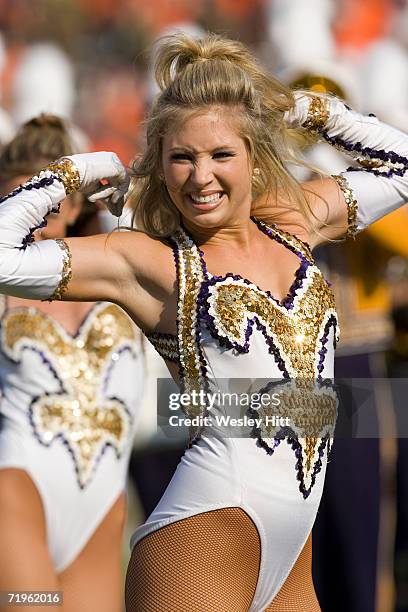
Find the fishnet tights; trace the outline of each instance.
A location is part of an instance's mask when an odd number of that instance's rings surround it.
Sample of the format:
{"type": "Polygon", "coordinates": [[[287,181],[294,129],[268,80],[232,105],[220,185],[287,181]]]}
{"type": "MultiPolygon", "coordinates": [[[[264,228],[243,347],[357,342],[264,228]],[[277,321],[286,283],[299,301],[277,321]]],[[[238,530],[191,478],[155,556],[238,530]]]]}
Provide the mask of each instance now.
{"type": "Polygon", "coordinates": [[[256,527],[246,513],[238,508],[227,508],[196,515],[169,525],[147,536],[137,544],[132,553],[126,581],[126,612],[247,612],[253,598],[257,582],[260,560],[260,541],[256,527]]]}
{"type": "Polygon", "coordinates": [[[304,547],[294,565],[289,575],[271,604],[268,607],[264,612],[321,612],[320,606],[317,599],[313,583],[311,570],[312,562],[312,537],[310,535],[304,547]]]}
{"type": "MultiPolygon", "coordinates": [[[[258,532],[250,517],[240,508],[225,508],[220,510],[203,513],[171,524],[147,536],[137,544],[133,551],[126,579],[126,612],[248,612],[255,592],[259,572],[261,547],[258,532]]],[[[284,585],[266,612],[320,612],[311,577],[311,539],[310,537],[284,585]]]]}

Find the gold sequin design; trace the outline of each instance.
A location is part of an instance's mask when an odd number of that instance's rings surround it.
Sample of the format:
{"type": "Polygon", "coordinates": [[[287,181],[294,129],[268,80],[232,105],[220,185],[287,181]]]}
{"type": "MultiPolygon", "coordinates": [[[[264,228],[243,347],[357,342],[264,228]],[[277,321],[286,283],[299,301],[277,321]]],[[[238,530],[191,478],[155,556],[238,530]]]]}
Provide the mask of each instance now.
{"type": "Polygon", "coordinates": [[[374,171],[380,175],[383,174],[388,176],[390,172],[405,172],[407,168],[406,164],[401,161],[393,161],[389,159],[384,159],[372,157],[368,159],[361,157],[357,155],[355,158],[359,165],[363,168],[368,171],[374,171]]]}
{"type": "MultiPolygon", "coordinates": [[[[313,466],[318,459],[318,447],[320,440],[326,436],[332,440],[337,416],[338,399],[335,390],[329,386],[322,386],[309,379],[295,378],[273,386],[273,393],[279,396],[279,405],[262,406],[258,411],[258,415],[262,419],[261,436],[264,440],[272,440],[278,433],[281,428],[272,417],[289,418],[291,428],[298,439],[305,457],[305,481],[311,475],[313,466]]],[[[269,445],[273,448],[273,441],[269,445]]]]}
{"type": "Polygon", "coordinates": [[[63,266],[61,275],[61,279],[59,283],[55,289],[53,293],[48,299],[49,302],[56,300],[61,300],[63,295],[67,289],[67,287],[72,277],[72,258],[70,250],[68,244],[62,239],[58,239],[55,241],[60,248],[62,252],[63,258],[63,266]]]}
{"type": "Polygon", "coordinates": [[[212,316],[218,334],[225,337],[233,344],[244,346],[249,322],[255,315],[273,341],[283,360],[292,383],[291,387],[285,387],[280,397],[280,405],[263,406],[258,412],[263,424],[261,431],[262,438],[273,438],[278,432],[281,426],[265,427],[269,417],[275,415],[290,418],[290,426],[298,437],[305,459],[305,482],[310,481],[314,465],[318,458],[318,448],[321,438],[327,435],[333,436],[337,413],[337,396],[331,389],[319,388],[315,382],[319,374],[318,367],[325,327],[332,316],[336,320],[334,296],[317,267],[309,266],[300,294],[295,296],[294,308],[290,311],[275,302],[264,292],[255,286],[240,279],[227,278],[209,287],[208,312],[212,316]]]}
{"type": "Polygon", "coordinates": [[[36,309],[14,309],[5,315],[2,323],[3,349],[12,360],[18,361],[23,347],[28,347],[45,356],[58,376],[63,392],[45,395],[35,400],[31,407],[31,418],[35,434],[43,444],[49,445],[60,435],[73,455],[79,484],[82,488],[89,483],[97,463],[106,446],[110,445],[114,448],[116,455],[120,457],[127,442],[131,423],[131,416],[123,402],[117,399],[103,397],[102,387],[103,379],[109,365],[119,358],[119,352],[136,340],[136,330],[127,316],[114,304],[95,306],[77,336],[73,337],[66,333],[53,319],[36,309]]]}
{"type": "Polygon", "coordinates": [[[327,122],[330,114],[330,103],[328,98],[321,97],[315,96],[310,96],[310,101],[308,111],[307,118],[303,125],[303,127],[309,130],[317,131],[323,128],[327,122]]]}
{"type": "MultiPolygon", "coordinates": [[[[311,480],[315,463],[319,460],[318,449],[321,438],[329,432],[332,437],[337,414],[337,397],[330,391],[321,391],[316,406],[315,381],[318,374],[317,368],[325,325],[332,316],[336,317],[334,297],[318,268],[311,264],[301,289],[295,297],[295,308],[290,311],[275,302],[264,292],[242,279],[235,280],[229,277],[209,287],[208,306],[219,335],[227,337],[233,343],[244,344],[248,319],[256,315],[265,326],[285,362],[289,375],[295,379],[296,390],[287,391],[282,402],[282,414],[292,410],[292,427],[299,437],[306,473],[302,476],[306,486],[311,480]],[[296,397],[303,388],[301,406],[296,397]],[[306,411],[311,407],[311,415],[306,411]]],[[[197,333],[196,302],[204,276],[201,259],[196,246],[181,229],[174,238],[177,246],[178,276],[179,283],[178,338],[182,379],[187,383],[184,388],[189,391],[201,389],[205,380],[200,367],[200,353],[197,333]],[[187,291],[192,299],[186,299],[187,291]]],[[[307,246],[293,236],[275,227],[260,223],[300,251],[312,264],[313,258],[307,246]]],[[[276,406],[271,411],[266,405],[258,412],[265,422],[266,415],[276,414],[276,406]]],[[[268,438],[278,432],[269,428],[261,433],[268,438]]],[[[203,412],[206,408],[202,406],[189,413],[194,416],[203,412]]]]}
{"type": "MultiPolygon", "coordinates": [[[[177,250],[177,265],[179,287],[178,304],[178,350],[180,365],[181,380],[184,392],[190,394],[194,391],[199,392],[205,385],[205,378],[202,371],[199,340],[197,330],[197,302],[204,276],[200,257],[197,247],[184,231],[180,228],[173,237],[177,250]]],[[[205,411],[205,407],[193,404],[185,409],[189,415],[194,417],[205,411]]]]}
{"type": "Polygon", "coordinates": [[[334,297],[318,269],[310,266],[302,285],[309,285],[303,288],[302,295],[295,296],[294,310],[289,310],[273,301],[269,296],[254,285],[229,277],[209,287],[209,313],[213,318],[219,335],[226,337],[233,343],[244,344],[249,319],[256,315],[260,322],[266,327],[268,335],[272,337],[283,359],[290,377],[302,377],[315,379],[318,375],[317,366],[317,358],[319,347],[319,339],[323,332],[322,327],[330,315],[335,315],[334,297]]]}
{"type": "Polygon", "coordinates": [[[358,207],[358,203],[355,197],[354,193],[347,180],[343,175],[332,175],[332,177],[337,183],[343,194],[346,203],[348,216],[348,226],[346,236],[353,239],[358,232],[357,219],[358,207]]]}
{"type": "MultiPolygon", "coordinates": [[[[395,154],[390,154],[384,151],[377,151],[368,147],[362,147],[361,143],[347,142],[335,136],[330,138],[326,133],[325,138],[330,145],[354,158],[357,163],[365,170],[372,171],[376,174],[388,177],[393,173],[403,174],[407,169],[406,160],[402,157],[398,158],[395,154]],[[377,157],[374,155],[378,153],[377,157]]],[[[303,127],[311,131],[322,132],[330,116],[330,98],[326,97],[309,96],[310,101],[306,120],[303,124],[303,127]]]]}
{"type": "Polygon", "coordinates": [[[49,164],[45,169],[51,172],[60,179],[64,186],[65,191],[67,195],[79,190],[80,186],[80,176],[77,167],[71,159],[67,158],[62,158],[49,164]]]}
{"type": "Polygon", "coordinates": [[[267,232],[272,233],[274,237],[280,238],[285,243],[295,251],[302,254],[305,259],[310,263],[314,264],[315,262],[309,245],[288,232],[276,227],[276,226],[267,224],[259,219],[256,219],[256,223],[260,225],[261,227],[266,228],[267,232]]]}

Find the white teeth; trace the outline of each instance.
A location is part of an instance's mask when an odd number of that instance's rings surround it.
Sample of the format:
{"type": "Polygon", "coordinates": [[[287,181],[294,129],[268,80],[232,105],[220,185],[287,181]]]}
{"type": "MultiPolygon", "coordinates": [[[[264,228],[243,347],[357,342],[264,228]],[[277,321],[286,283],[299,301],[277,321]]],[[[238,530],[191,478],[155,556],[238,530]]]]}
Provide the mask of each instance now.
{"type": "Polygon", "coordinates": [[[216,193],[204,196],[200,196],[195,194],[190,194],[190,196],[193,200],[194,201],[198,203],[213,203],[219,200],[222,194],[219,192],[217,193],[216,193]]]}

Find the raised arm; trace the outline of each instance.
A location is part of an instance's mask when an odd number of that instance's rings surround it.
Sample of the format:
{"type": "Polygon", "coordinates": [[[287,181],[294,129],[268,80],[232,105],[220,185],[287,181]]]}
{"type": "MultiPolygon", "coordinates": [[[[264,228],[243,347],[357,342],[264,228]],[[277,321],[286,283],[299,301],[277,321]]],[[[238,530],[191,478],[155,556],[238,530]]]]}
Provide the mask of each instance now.
{"type": "Polygon", "coordinates": [[[33,241],[33,232],[46,224],[46,216],[53,211],[58,211],[59,203],[71,192],[78,189],[88,194],[90,199],[105,199],[109,207],[118,215],[123,204],[123,197],[128,185],[128,179],[125,169],[115,154],[105,152],[70,156],[51,164],[43,171],[5,197],[0,205],[0,292],[24,298],[47,300],[61,299],[91,301],[106,300],[122,305],[143,329],[153,328],[159,319],[166,296],[172,294],[174,273],[171,250],[162,243],[140,232],[125,232],[60,240],[33,241]]]}
{"type": "Polygon", "coordinates": [[[373,115],[365,116],[350,109],[340,100],[330,96],[320,96],[297,93],[295,108],[287,114],[287,124],[292,127],[301,127],[316,134],[321,139],[353,158],[357,165],[330,179],[316,180],[305,184],[313,210],[321,222],[318,232],[312,238],[311,242],[315,244],[323,242],[325,238],[335,238],[344,235],[352,236],[377,220],[406,203],[408,199],[408,136],[402,132],[381,122],[373,115]]]}
{"type": "MultiPolygon", "coordinates": [[[[60,202],[69,194],[78,189],[86,193],[96,193],[95,197],[110,198],[110,206],[119,208],[128,182],[126,171],[115,154],[103,152],[66,157],[51,164],[44,170],[3,198],[0,205],[0,292],[19,297],[41,299],[56,299],[61,297],[71,276],[72,263],[68,242],[61,240],[50,240],[34,242],[33,233],[46,224],[46,218],[49,213],[58,211],[60,202]],[[104,186],[100,183],[100,179],[107,179],[104,186]]],[[[90,287],[90,293],[94,292],[97,299],[99,290],[102,294],[100,297],[108,298],[115,288],[112,280],[121,268],[120,257],[113,252],[106,256],[100,247],[102,237],[95,237],[92,245],[98,252],[94,252],[92,257],[89,251],[92,239],[76,239],[78,251],[86,249],[87,253],[81,265],[76,265],[76,277],[81,285],[81,277],[86,278],[90,285],[99,283],[99,289],[90,287]]],[[[77,296],[73,291],[71,299],[87,299],[81,291],[77,296]]],[[[74,257],[79,260],[77,252],[74,257]]]]}

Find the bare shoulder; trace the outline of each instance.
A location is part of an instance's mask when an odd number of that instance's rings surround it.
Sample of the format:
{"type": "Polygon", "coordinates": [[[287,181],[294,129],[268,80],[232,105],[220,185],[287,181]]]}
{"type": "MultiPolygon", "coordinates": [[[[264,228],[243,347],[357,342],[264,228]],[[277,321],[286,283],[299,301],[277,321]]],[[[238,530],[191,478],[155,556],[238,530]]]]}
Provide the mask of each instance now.
{"type": "Polygon", "coordinates": [[[313,227],[310,232],[310,238],[309,243],[314,247],[331,240],[339,239],[344,237],[347,231],[348,223],[348,212],[345,200],[344,195],[337,182],[331,177],[327,177],[303,183],[302,187],[307,199],[310,211],[313,216],[313,227]]]}
{"type": "Polygon", "coordinates": [[[176,271],[171,248],[165,242],[151,237],[139,231],[126,231],[67,239],[68,255],[65,260],[68,264],[69,274],[64,288],[63,299],[67,301],[108,301],[116,303],[126,310],[137,324],[143,329],[151,330],[160,322],[163,311],[167,309],[170,317],[171,304],[175,303],[176,289],[176,271]]]}
{"type": "Polygon", "coordinates": [[[290,233],[305,242],[310,243],[311,231],[310,225],[306,217],[295,202],[291,201],[283,189],[278,189],[275,194],[269,193],[265,194],[258,199],[253,207],[252,212],[256,217],[264,221],[265,223],[274,225],[283,230],[290,233]]]}
{"type": "MultiPolygon", "coordinates": [[[[161,326],[167,330],[174,326],[177,302],[176,278],[176,270],[171,247],[163,240],[154,238],[140,231],[133,231],[115,232],[104,236],[105,263],[110,270],[114,287],[108,299],[120,305],[143,331],[151,331],[161,326]],[[117,263],[111,266],[112,261],[117,263]]],[[[107,270],[97,270],[96,273],[106,278],[107,270]]],[[[98,264],[100,268],[102,260],[99,259],[98,264]]],[[[95,283],[94,277],[91,282],[95,283]]]]}
{"type": "Polygon", "coordinates": [[[253,213],[267,223],[273,223],[285,231],[289,232],[308,244],[313,248],[324,242],[343,236],[347,227],[347,210],[342,193],[337,183],[329,177],[301,183],[301,187],[305,196],[308,208],[308,214],[301,209],[298,203],[290,200],[283,189],[278,189],[276,194],[266,194],[257,201],[253,213]]]}

